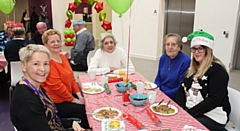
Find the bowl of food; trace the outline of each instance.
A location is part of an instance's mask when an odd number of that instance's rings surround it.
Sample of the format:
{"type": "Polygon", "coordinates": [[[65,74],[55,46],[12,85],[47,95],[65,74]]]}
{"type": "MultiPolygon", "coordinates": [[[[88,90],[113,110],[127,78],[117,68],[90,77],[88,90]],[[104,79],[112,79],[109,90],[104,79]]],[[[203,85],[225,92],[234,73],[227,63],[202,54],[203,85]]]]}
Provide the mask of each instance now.
{"type": "Polygon", "coordinates": [[[143,94],[131,94],[129,97],[130,100],[132,104],[136,106],[140,106],[144,104],[146,102],[147,98],[147,96],[143,94]]]}
{"type": "Polygon", "coordinates": [[[128,86],[126,82],[117,82],[119,83],[115,84],[116,89],[120,92],[124,92],[128,89],[130,89],[131,85],[132,84],[128,83],[128,86]]]}

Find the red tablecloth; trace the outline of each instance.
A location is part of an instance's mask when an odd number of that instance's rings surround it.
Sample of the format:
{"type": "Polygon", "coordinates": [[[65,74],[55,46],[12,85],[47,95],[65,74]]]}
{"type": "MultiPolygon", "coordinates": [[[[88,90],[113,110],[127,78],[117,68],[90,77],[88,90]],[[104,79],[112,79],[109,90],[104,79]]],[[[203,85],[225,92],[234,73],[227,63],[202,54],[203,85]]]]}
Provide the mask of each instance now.
{"type": "MultiPolygon", "coordinates": [[[[174,115],[170,116],[166,116],[158,115],[156,116],[161,120],[162,124],[159,128],[156,126],[148,115],[145,109],[145,108],[150,106],[151,105],[147,102],[142,106],[135,106],[131,104],[127,106],[123,106],[122,96],[122,93],[120,93],[116,90],[115,85],[117,83],[109,83],[109,86],[111,90],[111,94],[107,96],[106,92],[105,92],[98,94],[92,95],[83,93],[85,100],[86,110],[88,118],[89,124],[93,127],[93,131],[101,131],[101,121],[96,120],[88,113],[92,113],[95,110],[104,107],[111,107],[119,109],[123,113],[127,112],[128,113],[133,116],[138,120],[145,126],[147,130],[152,131],[150,130],[170,129],[173,131],[181,131],[181,129],[185,126],[183,125],[188,125],[193,126],[199,129],[206,130],[208,130],[204,126],[186,112],[173,101],[170,103],[178,108],[178,113],[174,115]]],[[[96,80],[91,81],[87,75],[77,77],[81,83],[94,82],[98,82],[99,86],[100,84],[100,76],[96,76],[96,80]]],[[[127,120],[121,116],[119,120],[123,120],[126,128],[126,131],[137,131],[138,129],[127,120]]],[[[134,83],[138,82],[139,80],[148,81],[148,80],[139,73],[134,73],[136,74],[130,75],[130,80],[134,83]]],[[[155,90],[158,92],[157,101],[155,102],[158,102],[164,98],[164,102],[169,102],[170,98],[156,88],[155,90]]],[[[131,88],[131,93],[135,93],[136,91],[132,89],[131,88]]],[[[145,93],[147,94],[148,90],[145,90],[144,94],[145,93]]],[[[82,88],[82,83],[81,86],[82,88]]]]}
{"type": "Polygon", "coordinates": [[[8,63],[2,54],[0,54],[0,72],[2,72],[2,71],[8,63]]]}

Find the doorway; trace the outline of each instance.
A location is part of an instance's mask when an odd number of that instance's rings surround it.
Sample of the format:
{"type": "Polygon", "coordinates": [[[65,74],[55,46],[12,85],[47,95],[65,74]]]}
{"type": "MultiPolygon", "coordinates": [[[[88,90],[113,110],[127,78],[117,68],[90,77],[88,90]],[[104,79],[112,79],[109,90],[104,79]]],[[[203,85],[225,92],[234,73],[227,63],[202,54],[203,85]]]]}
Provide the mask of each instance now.
{"type": "MultiPolygon", "coordinates": [[[[189,34],[193,31],[194,18],[195,10],[195,0],[165,0],[166,5],[165,12],[165,17],[166,21],[165,25],[165,35],[169,33],[177,33],[181,36],[183,37],[188,35],[189,34]]],[[[183,44],[183,47],[182,52],[189,56],[191,55],[190,48],[190,43],[188,40],[188,42],[183,44]]]]}
{"type": "Polygon", "coordinates": [[[238,70],[240,70],[240,35],[239,37],[240,33],[240,13],[239,11],[239,15],[238,28],[237,33],[236,37],[237,35],[235,46],[234,55],[233,59],[234,57],[233,62],[233,69],[238,70]]]}

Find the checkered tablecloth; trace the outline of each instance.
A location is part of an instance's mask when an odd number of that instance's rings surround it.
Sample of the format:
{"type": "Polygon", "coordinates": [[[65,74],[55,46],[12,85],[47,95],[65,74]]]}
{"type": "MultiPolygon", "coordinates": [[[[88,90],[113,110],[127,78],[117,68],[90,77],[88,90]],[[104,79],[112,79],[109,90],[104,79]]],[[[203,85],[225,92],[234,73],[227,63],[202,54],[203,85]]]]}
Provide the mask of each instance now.
{"type": "MultiPolygon", "coordinates": [[[[199,129],[206,130],[208,129],[205,127],[186,112],[173,101],[171,101],[171,104],[178,108],[178,113],[174,115],[170,116],[166,116],[158,115],[156,116],[161,120],[162,124],[159,128],[153,122],[147,113],[145,109],[146,108],[150,106],[151,105],[147,102],[142,106],[135,106],[131,104],[127,106],[123,106],[124,101],[123,103],[122,97],[122,93],[119,93],[115,87],[115,83],[109,83],[109,86],[111,90],[111,94],[107,96],[106,92],[103,92],[99,94],[92,95],[83,93],[85,100],[86,110],[90,126],[92,126],[93,130],[94,131],[101,131],[101,121],[96,120],[92,117],[91,113],[95,110],[104,107],[111,107],[119,109],[123,113],[127,112],[128,113],[133,116],[145,126],[148,131],[155,130],[166,129],[170,129],[173,131],[181,131],[184,126],[187,125],[193,126],[199,129]]],[[[89,75],[78,76],[80,83],[97,82],[100,86],[100,80],[101,76],[96,76],[96,80],[90,80],[88,76],[89,75]]],[[[136,74],[130,75],[130,80],[134,83],[135,83],[141,80],[145,81],[149,81],[146,78],[139,73],[134,73],[136,74]]],[[[124,121],[125,127],[126,127],[126,131],[137,131],[138,129],[132,124],[127,120],[121,116],[119,119],[124,121]]],[[[170,98],[156,88],[155,90],[158,92],[156,103],[164,99],[164,102],[169,102],[170,98]]],[[[136,91],[132,89],[131,88],[130,93],[136,93],[136,91]]],[[[144,91],[147,95],[148,89],[144,91]]]]}

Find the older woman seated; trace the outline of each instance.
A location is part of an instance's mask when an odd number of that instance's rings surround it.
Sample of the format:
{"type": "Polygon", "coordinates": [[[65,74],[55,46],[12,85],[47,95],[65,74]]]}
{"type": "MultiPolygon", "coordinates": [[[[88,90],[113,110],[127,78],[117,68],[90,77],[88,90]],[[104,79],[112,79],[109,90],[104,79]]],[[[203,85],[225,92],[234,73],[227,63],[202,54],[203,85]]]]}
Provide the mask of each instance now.
{"type": "MultiPolygon", "coordinates": [[[[118,73],[119,70],[125,70],[125,72],[126,72],[128,57],[126,53],[122,48],[118,47],[116,47],[116,40],[114,36],[112,34],[108,33],[103,33],[99,42],[99,47],[102,49],[98,49],[95,54],[93,58],[91,58],[90,66],[89,67],[88,72],[92,71],[96,72],[97,75],[109,73],[111,72],[118,73]]],[[[129,74],[134,73],[135,71],[135,69],[131,61],[129,59],[129,64],[128,66],[129,70],[129,74]]]]}
{"type": "Polygon", "coordinates": [[[40,86],[40,82],[44,82],[45,81],[50,69],[49,62],[51,55],[48,49],[41,45],[29,45],[26,47],[22,48],[19,52],[23,74],[22,80],[20,80],[17,84],[13,94],[10,110],[11,120],[13,124],[17,129],[19,131],[46,131],[65,130],[70,127],[75,131],[84,131],[76,121],[62,121],[62,123],[56,113],[57,111],[52,101],[44,89],[40,86]]]}
{"type": "Polygon", "coordinates": [[[80,90],[78,86],[74,77],[74,75],[67,58],[64,55],[60,54],[61,49],[62,45],[61,36],[60,32],[54,29],[50,29],[50,30],[45,31],[43,35],[42,34],[42,39],[45,46],[49,49],[52,54],[52,56],[50,62],[50,67],[51,69],[47,78],[45,82],[41,83],[42,87],[45,89],[52,99],[58,109],[58,114],[60,118],[76,117],[81,119],[81,126],[87,129],[89,129],[90,128],[88,122],[85,109],[84,100],[80,92],[80,90]]]}

